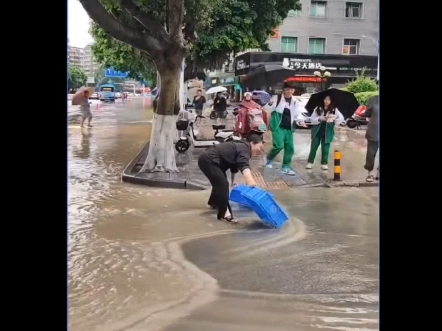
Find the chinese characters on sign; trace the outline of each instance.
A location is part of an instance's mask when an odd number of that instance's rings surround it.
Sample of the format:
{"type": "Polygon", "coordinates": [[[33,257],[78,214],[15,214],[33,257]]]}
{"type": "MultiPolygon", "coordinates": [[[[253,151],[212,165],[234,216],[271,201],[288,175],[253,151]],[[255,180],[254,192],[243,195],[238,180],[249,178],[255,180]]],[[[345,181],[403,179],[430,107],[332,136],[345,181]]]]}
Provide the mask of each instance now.
{"type": "Polygon", "coordinates": [[[322,64],[318,62],[314,62],[310,59],[304,59],[288,58],[284,58],[283,61],[282,66],[287,68],[294,69],[308,69],[315,70],[320,68],[322,64]]]}
{"type": "Polygon", "coordinates": [[[326,80],[319,77],[311,77],[307,76],[305,77],[299,76],[295,76],[294,78],[293,76],[293,81],[299,82],[302,83],[321,83],[326,81],[326,80]]]}
{"type": "Polygon", "coordinates": [[[115,71],[114,69],[110,68],[106,69],[105,70],[105,77],[110,78],[126,78],[128,76],[128,72],[115,71]]]}

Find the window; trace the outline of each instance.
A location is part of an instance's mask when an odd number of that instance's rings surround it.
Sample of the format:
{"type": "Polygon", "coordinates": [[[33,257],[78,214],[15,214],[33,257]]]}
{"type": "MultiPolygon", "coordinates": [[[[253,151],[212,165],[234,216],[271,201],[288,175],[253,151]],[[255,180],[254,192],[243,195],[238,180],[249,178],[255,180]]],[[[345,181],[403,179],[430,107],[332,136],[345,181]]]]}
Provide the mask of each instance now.
{"type": "Polygon", "coordinates": [[[325,38],[309,38],[309,54],[325,54],[325,38]]]}
{"type": "Polygon", "coordinates": [[[281,37],[281,52],[285,52],[296,53],[297,51],[297,37],[281,37]]]}
{"type": "Polygon", "coordinates": [[[289,11],[287,16],[290,17],[300,17],[301,15],[301,11],[299,10],[291,10],[289,11]]]}
{"type": "Polygon", "coordinates": [[[360,44],[360,40],[358,39],[344,39],[343,45],[342,54],[349,55],[359,55],[360,44]]]}
{"type": "Polygon", "coordinates": [[[327,2],[325,1],[311,1],[310,8],[309,16],[312,17],[326,17],[326,6],[327,2]]]}
{"type": "Polygon", "coordinates": [[[362,3],[354,2],[346,2],[345,17],[348,18],[362,18],[362,8],[363,4],[362,3]]]}

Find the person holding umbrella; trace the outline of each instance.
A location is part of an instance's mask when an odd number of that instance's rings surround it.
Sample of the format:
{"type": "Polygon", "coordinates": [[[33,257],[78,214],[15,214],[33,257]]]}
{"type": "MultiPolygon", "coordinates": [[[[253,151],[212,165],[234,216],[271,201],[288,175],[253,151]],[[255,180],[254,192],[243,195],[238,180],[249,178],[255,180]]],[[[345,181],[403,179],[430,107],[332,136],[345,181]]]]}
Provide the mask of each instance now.
{"type": "Polygon", "coordinates": [[[313,126],[311,130],[311,144],[306,169],[312,169],[313,164],[320,144],[321,146],[321,166],[322,170],[328,170],[328,162],[330,147],[334,137],[336,124],[340,124],[345,120],[341,113],[333,104],[331,96],[326,96],[323,101],[323,104],[315,108],[310,116],[313,126]]]}
{"type": "Polygon", "coordinates": [[[91,121],[93,117],[90,110],[90,106],[89,97],[94,90],[94,88],[90,87],[81,87],[73,97],[71,103],[72,101],[72,105],[80,105],[80,110],[82,114],[81,125],[79,126],[83,127],[86,119],[88,120],[88,127],[92,127],[91,122],[91,121]]]}
{"type": "Polygon", "coordinates": [[[273,168],[272,162],[278,153],[284,150],[281,173],[288,175],[296,175],[296,174],[291,167],[292,158],[294,154],[294,150],[293,133],[296,127],[295,123],[302,127],[307,127],[304,121],[304,116],[301,114],[306,110],[302,105],[293,95],[295,91],[294,81],[290,78],[284,81],[283,95],[278,95],[276,105],[271,109],[271,114],[269,127],[272,134],[272,142],[273,146],[267,156],[267,168],[273,168]]]}
{"type": "Polygon", "coordinates": [[[213,108],[215,112],[217,120],[218,119],[220,119],[224,117],[224,112],[226,111],[227,105],[226,99],[223,97],[222,92],[218,92],[217,95],[214,100],[213,104],[213,108]]]}

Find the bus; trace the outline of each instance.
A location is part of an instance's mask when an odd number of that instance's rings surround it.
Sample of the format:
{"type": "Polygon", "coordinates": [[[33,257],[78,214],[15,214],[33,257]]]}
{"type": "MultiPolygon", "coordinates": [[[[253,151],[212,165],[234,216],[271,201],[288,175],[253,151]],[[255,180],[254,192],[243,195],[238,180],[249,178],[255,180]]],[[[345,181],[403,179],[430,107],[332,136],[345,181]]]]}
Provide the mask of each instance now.
{"type": "Polygon", "coordinates": [[[100,101],[107,101],[114,102],[115,100],[115,86],[112,84],[104,84],[99,86],[99,95],[100,101]]]}

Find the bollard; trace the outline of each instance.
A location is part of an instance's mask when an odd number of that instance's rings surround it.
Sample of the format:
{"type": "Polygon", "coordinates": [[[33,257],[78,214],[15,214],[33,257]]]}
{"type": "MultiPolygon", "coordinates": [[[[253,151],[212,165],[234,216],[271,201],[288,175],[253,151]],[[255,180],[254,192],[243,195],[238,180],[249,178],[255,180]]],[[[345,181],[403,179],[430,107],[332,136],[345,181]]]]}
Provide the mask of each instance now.
{"type": "Polygon", "coordinates": [[[341,172],[341,163],[340,165],[341,157],[341,152],[337,150],[335,150],[334,153],[334,176],[333,180],[335,181],[339,181],[342,179],[340,178],[341,172]]]}

